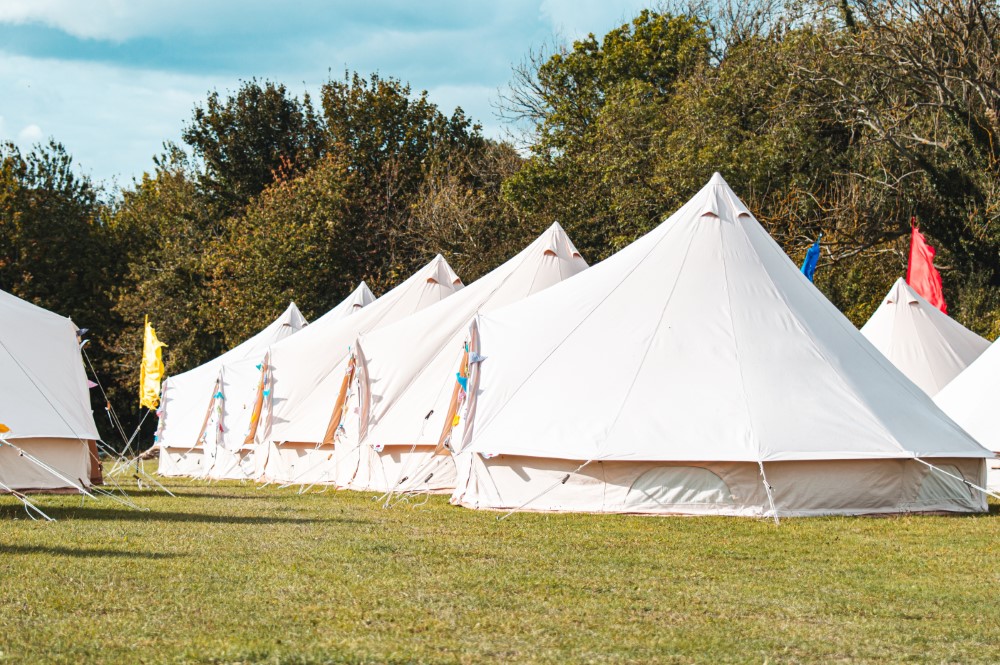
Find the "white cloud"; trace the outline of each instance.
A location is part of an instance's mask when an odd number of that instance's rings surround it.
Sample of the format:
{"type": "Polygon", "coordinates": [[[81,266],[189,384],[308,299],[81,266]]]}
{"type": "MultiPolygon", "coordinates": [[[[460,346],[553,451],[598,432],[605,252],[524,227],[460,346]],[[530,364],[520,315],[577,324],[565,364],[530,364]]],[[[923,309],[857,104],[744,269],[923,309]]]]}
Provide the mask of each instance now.
{"type": "Polygon", "coordinates": [[[403,0],[375,0],[364,4],[351,0],[298,0],[285,6],[270,0],[111,0],[1,0],[0,5],[0,22],[19,24],[42,24],[80,38],[115,41],[119,42],[140,37],[173,35],[180,32],[203,34],[260,34],[281,38],[287,36],[287,28],[294,27],[303,32],[319,28],[327,34],[338,24],[358,23],[365,26],[414,25],[425,19],[442,23],[494,12],[490,5],[475,6],[462,0],[438,0],[431,5],[403,0]]]}
{"type": "Polygon", "coordinates": [[[117,176],[126,181],[150,168],[164,141],[177,141],[195,103],[203,101],[208,90],[234,91],[242,80],[254,77],[284,82],[293,94],[316,93],[329,76],[339,78],[345,69],[366,74],[374,71],[409,82],[415,92],[426,89],[445,114],[459,106],[492,137],[502,136],[506,128],[493,114],[498,87],[507,85],[512,69],[530,50],[550,43],[554,33],[562,39],[581,38],[591,31],[599,35],[627,20],[650,0],[507,0],[502,3],[471,3],[466,0],[369,0],[301,0],[287,7],[278,7],[270,0],[173,0],[166,2],[135,0],[0,0],[0,24],[47,26],[72,37],[46,35],[37,46],[15,56],[16,41],[0,47],[0,86],[4,99],[0,138],[14,140],[23,148],[50,136],[63,143],[81,169],[101,181],[117,176]]]}
{"type": "Polygon", "coordinates": [[[17,137],[19,143],[24,144],[32,144],[44,139],[44,133],[39,125],[32,123],[22,128],[17,137]]]}
{"type": "Polygon", "coordinates": [[[541,0],[539,11],[541,16],[548,22],[559,36],[568,41],[582,39],[592,32],[599,37],[604,33],[627,22],[642,9],[649,7],[653,4],[651,0],[617,0],[613,2],[602,0],[541,0]]]}
{"type": "Polygon", "coordinates": [[[63,143],[82,171],[102,180],[118,175],[126,179],[152,168],[152,156],[159,153],[164,140],[178,140],[181,128],[196,101],[204,99],[207,90],[216,85],[235,85],[236,81],[221,81],[202,77],[116,67],[107,65],[10,56],[0,52],[0,89],[5,91],[5,123],[8,128],[23,127],[14,140],[23,149],[30,149],[31,145],[50,136],[63,143]]]}
{"type": "Polygon", "coordinates": [[[56,28],[75,36],[84,38],[121,40],[141,34],[142,24],[149,22],[154,12],[149,11],[151,7],[166,7],[175,3],[146,3],[124,0],[91,0],[87,2],[79,2],[72,0],[5,0],[0,6],[0,21],[18,24],[36,23],[56,28]]]}

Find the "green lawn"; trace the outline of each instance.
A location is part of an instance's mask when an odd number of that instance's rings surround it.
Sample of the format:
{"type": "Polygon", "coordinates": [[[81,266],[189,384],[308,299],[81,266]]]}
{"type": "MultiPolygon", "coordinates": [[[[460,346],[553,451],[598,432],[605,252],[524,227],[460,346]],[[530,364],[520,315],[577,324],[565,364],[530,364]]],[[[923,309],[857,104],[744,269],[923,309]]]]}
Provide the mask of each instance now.
{"type": "Polygon", "coordinates": [[[440,496],[422,505],[383,509],[370,495],[346,492],[298,495],[294,489],[258,488],[251,484],[171,481],[177,499],[153,492],[132,492],[147,513],[69,496],[37,496],[34,500],[59,522],[31,522],[13,497],[0,497],[0,662],[228,663],[535,662],[1000,662],[1000,505],[984,516],[798,519],[774,523],[744,519],[519,514],[499,523],[496,515],[452,507],[440,496]]]}

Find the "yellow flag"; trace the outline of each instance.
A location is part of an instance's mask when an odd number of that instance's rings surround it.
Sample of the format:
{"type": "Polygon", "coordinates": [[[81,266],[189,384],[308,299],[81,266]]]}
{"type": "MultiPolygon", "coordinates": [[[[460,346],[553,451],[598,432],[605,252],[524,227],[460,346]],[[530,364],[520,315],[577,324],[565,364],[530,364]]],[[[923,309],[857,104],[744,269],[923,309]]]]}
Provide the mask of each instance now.
{"type": "Polygon", "coordinates": [[[143,353],[140,371],[140,405],[155,411],[159,404],[160,382],[164,373],[161,348],[167,345],[158,340],[155,331],[149,323],[147,315],[145,322],[143,353]]]}

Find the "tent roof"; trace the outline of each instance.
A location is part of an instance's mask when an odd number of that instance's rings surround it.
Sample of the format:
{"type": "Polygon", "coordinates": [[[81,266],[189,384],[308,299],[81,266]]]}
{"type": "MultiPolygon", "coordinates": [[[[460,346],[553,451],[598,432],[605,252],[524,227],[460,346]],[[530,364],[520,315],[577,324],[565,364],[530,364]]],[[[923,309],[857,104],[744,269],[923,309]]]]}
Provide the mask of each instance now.
{"type": "Polygon", "coordinates": [[[761,461],[911,457],[915,455],[982,457],[988,454],[934,406],[929,397],[901,375],[800,272],[717,173],[704,188],[660,226],[599,265],[540,294],[479,319],[481,380],[467,448],[485,454],[508,454],[580,460],[683,461],[761,461]]]}
{"type": "Polygon", "coordinates": [[[70,320],[0,290],[0,374],[0,421],[10,428],[10,438],[65,438],[91,440],[99,437],[91,410],[89,389],[76,334],[77,326],[70,320]]]}
{"type": "MultiPolygon", "coordinates": [[[[246,361],[259,362],[270,345],[299,331],[307,322],[294,303],[290,303],[284,312],[260,332],[227,352],[201,365],[180,374],[169,377],[163,382],[160,423],[157,439],[160,445],[189,447],[195,444],[199,433],[221,369],[226,365],[246,361]]],[[[372,294],[363,282],[353,293],[333,310],[343,317],[351,313],[372,294]]]]}
{"type": "Polygon", "coordinates": [[[543,290],[586,269],[587,264],[561,226],[555,222],[522,251],[454,296],[415,315],[360,338],[357,345],[363,352],[371,393],[371,414],[367,439],[376,444],[436,443],[443,422],[469,322],[477,312],[489,312],[543,290]],[[425,417],[433,409],[434,415],[425,417]]]}
{"type": "Polygon", "coordinates": [[[344,364],[350,352],[350,347],[359,335],[404,318],[450,297],[463,288],[463,283],[440,254],[430,262],[355,316],[326,324],[321,319],[299,335],[271,348],[269,365],[275,389],[270,418],[270,431],[263,433],[268,440],[311,442],[322,441],[340,386],[344,364]]]}
{"type": "Polygon", "coordinates": [[[992,450],[1000,452],[1000,409],[996,408],[1000,392],[1000,345],[994,343],[934,397],[936,403],[953,419],[971,435],[983,445],[992,450]]]}
{"type": "Polygon", "coordinates": [[[989,342],[971,331],[928,302],[900,278],[894,284],[879,307],[861,329],[862,334],[898,368],[921,389],[933,396],[978,357],[989,346],[989,342]]]}

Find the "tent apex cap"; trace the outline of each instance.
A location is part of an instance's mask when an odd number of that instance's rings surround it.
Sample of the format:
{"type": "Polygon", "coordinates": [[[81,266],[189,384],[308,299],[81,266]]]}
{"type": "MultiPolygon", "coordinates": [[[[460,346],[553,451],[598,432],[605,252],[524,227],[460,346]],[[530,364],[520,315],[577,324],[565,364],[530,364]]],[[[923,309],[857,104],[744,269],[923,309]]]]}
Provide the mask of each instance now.
{"type": "Polygon", "coordinates": [[[710,179],[708,184],[713,185],[723,185],[728,186],[728,184],[719,172],[715,171],[710,179]]]}

